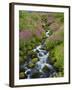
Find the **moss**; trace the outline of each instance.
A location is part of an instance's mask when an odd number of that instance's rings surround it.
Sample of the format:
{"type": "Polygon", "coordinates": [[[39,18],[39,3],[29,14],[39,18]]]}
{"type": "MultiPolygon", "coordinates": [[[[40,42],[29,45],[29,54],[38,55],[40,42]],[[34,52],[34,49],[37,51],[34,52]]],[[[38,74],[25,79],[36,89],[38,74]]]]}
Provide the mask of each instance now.
{"type": "Polygon", "coordinates": [[[26,78],[26,76],[24,72],[20,72],[19,74],[19,78],[22,79],[26,78]]]}
{"type": "Polygon", "coordinates": [[[32,63],[36,63],[38,60],[38,58],[33,58],[32,61],[32,63]]]}
{"type": "Polygon", "coordinates": [[[46,66],[41,70],[44,72],[48,72],[49,70],[50,69],[46,66]]]}
{"type": "Polygon", "coordinates": [[[32,78],[39,78],[41,74],[40,72],[37,72],[32,74],[32,78]]]}
{"type": "Polygon", "coordinates": [[[31,63],[29,64],[28,65],[29,68],[34,68],[35,64],[31,63]]]}

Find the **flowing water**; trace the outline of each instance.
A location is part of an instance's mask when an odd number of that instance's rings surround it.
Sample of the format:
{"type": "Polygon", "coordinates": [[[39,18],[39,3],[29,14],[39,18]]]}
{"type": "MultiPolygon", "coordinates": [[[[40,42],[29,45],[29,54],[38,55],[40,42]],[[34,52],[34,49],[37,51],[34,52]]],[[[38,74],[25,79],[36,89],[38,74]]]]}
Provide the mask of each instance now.
{"type": "MultiPolygon", "coordinates": [[[[44,47],[44,42],[40,45],[33,49],[33,51],[37,53],[37,57],[38,57],[39,61],[36,62],[35,68],[31,69],[26,66],[27,64],[21,65],[21,68],[24,68],[25,69],[25,74],[26,74],[28,80],[29,79],[32,78],[32,76],[34,73],[40,73],[40,74],[38,78],[47,78],[47,77],[53,77],[56,76],[56,72],[52,65],[48,61],[50,60],[48,60],[49,52],[45,50],[42,49],[44,47]],[[47,67],[48,68],[48,70],[44,72],[43,69],[44,67],[47,67]]],[[[49,31],[48,32],[46,32],[46,38],[48,38],[49,37],[49,31]]],[[[45,41],[45,40],[44,40],[45,41]]]]}

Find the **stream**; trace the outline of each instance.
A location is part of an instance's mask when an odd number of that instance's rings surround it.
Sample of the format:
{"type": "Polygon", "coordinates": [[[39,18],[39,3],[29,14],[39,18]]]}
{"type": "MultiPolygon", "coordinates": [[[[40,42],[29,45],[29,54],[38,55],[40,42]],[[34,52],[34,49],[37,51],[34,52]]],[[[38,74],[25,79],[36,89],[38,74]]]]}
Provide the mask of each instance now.
{"type": "MultiPolygon", "coordinates": [[[[27,63],[22,65],[21,64],[21,68],[24,68],[25,69],[25,73],[27,77],[27,79],[29,79],[33,78],[34,75],[36,76],[34,78],[42,78],[55,77],[56,76],[56,72],[54,68],[49,62],[48,58],[49,54],[49,52],[45,50],[43,50],[45,42],[45,40],[41,42],[44,42],[40,44],[42,45],[40,45],[33,49],[33,51],[37,53],[37,59],[38,57],[39,61],[37,61],[34,68],[32,68],[32,69],[27,67],[27,63]],[[46,69],[44,72],[43,68],[46,67],[46,69]]],[[[46,38],[50,37],[49,36],[49,29],[46,33],[46,38]]],[[[30,62],[31,64],[31,59],[30,62]]]]}

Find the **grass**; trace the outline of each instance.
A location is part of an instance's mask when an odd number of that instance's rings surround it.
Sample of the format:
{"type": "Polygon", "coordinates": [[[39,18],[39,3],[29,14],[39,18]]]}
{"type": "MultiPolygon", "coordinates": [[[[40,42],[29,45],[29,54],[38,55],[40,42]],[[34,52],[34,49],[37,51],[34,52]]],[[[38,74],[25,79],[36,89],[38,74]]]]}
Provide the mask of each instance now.
{"type": "Polygon", "coordinates": [[[64,13],[58,13],[60,14],[56,13],[55,12],[54,16],[56,19],[57,20],[63,24],[64,22],[64,13]]]}
{"type": "Polygon", "coordinates": [[[64,73],[64,47],[63,49],[64,46],[62,42],[61,44],[57,46],[53,49],[50,51],[50,55],[52,56],[50,56],[54,67],[56,68],[58,72],[58,76],[63,76],[64,75],[63,71],[64,73]]]}
{"type": "Polygon", "coordinates": [[[23,11],[20,11],[19,14],[20,20],[19,18],[20,25],[19,23],[20,31],[21,31],[25,29],[28,29],[33,31],[34,30],[38,27],[38,23],[40,26],[41,27],[40,23],[41,25],[41,20],[40,15],[35,13],[23,11]]]}
{"type": "Polygon", "coordinates": [[[55,32],[47,39],[45,43],[46,43],[46,47],[48,51],[49,50],[53,48],[57,45],[58,45],[64,41],[64,33],[63,28],[64,27],[60,28],[61,29],[55,32]]]}
{"type": "Polygon", "coordinates": [[[64,63],[64,52],[63,47],[64,47],[63,43],[59,45],[53,49],[54,55],[54,57],[56,61],[54,65],[56,67],[62,67],[63,69],[64,63]]]}

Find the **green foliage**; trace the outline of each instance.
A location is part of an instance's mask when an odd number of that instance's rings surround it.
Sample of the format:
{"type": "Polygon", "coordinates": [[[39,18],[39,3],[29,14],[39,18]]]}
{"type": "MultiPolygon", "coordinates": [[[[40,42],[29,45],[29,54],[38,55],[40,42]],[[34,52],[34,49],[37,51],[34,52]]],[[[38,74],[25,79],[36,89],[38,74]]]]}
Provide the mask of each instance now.
{"type": "Polygon", "coordinates": [[[37,42],[38,44],[41,40],[41,37],[38,36],[34,34],[35,35],[33,35],[35,39],[35,44],[37,42]]]}
{"type": "Polygon", "coordinates": [[[58,40],[56,41],[50,40],[52,41],[48,40],[46,43],[46,49],[49,50],[53,49],[55,46],[61,43],[62,42],[58,40]]]}
{"type": "MultiPolygon", "coordinates": [[[[30,40],[29,41],[25,41],[21,39],[20,40],[19,44],[20,44],[19,48],[20,46],[19,55],[20,64],[21,64],[27,61],[28,60],[27,57],[30,56],[30,58],[33,58],[31,59],[35,58],[36,60],[37,54],[37,53],[33,51],[34,46],[35,48],[36,43],[33,42],[35,41],[30,40]]],[[[30,65],[30,67],[32,66],[34,65],[30,65]]],[[[32,39],[34,40],[34,38],[32,39]]]]}
{"type": "Polygon", "coordinates": [[[56,42],[52,40],[53,41],[48,40],[46,43],[46,49],[48,50],[53,48],[54,46],[55,48],[56,42]]]}
{"type": "Polygon", "coordinates": [[[64,47],[63,43],[57,46],[53,49],[50,51],[50,57],[53,64],[56,69],[57,69],[58,73],[59,76],[63,76],[64,64],[64,54],[63,47],[64,47]]]}
{"type": "Polygon", "coordinates": [[[54,56],[56,60],[55,64],[53,65],[56,67],[60,67],[60,69],[63,68],[64,64],[64,55],[63,48],[63,44],[60,45],[56,47],[55,46],[54,52],[54,56]]]}

